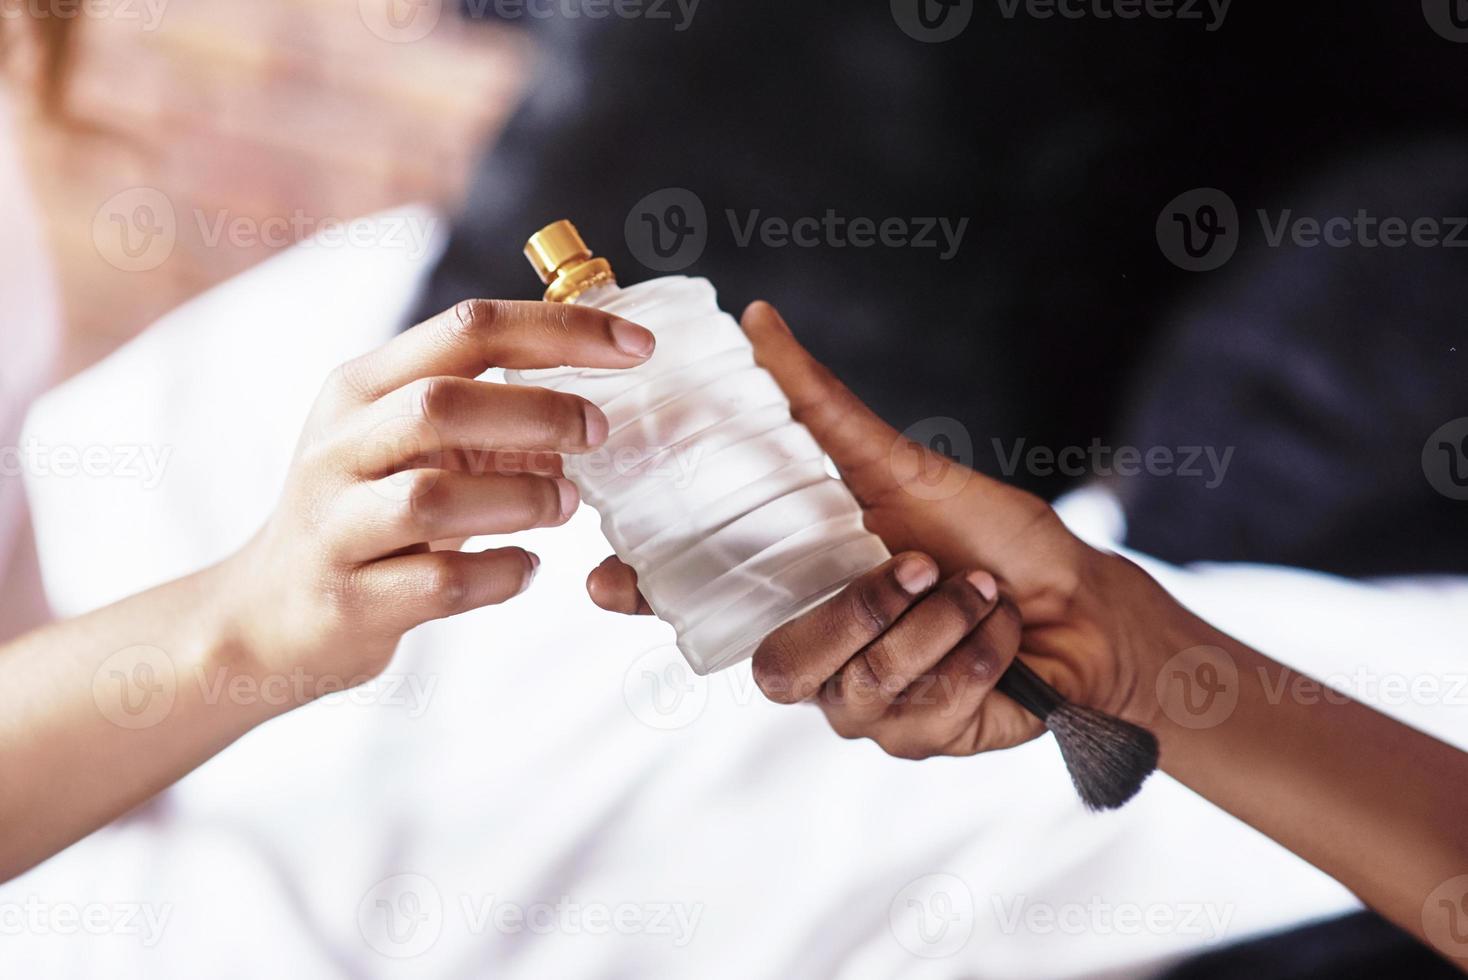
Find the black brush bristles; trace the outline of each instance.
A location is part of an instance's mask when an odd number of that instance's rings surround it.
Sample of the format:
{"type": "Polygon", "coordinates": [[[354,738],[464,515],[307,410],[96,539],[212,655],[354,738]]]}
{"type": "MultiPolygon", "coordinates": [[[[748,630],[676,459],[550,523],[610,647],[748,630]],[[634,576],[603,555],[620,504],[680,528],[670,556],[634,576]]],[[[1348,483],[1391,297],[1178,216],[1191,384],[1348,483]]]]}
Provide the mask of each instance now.
{"type": "Polygon", "coordinates": [[[1057,691],[1019,660],[1015,660],[1000,680],[997,688],[1040,719],[1054,735],[1075,787],[1084,805],[1092,811],[1117,809],[1134,797],[1148,777],[1157,767],[1159,751],[1155,736],[1146,729],[1095,710],[1068,703],[1057,691]]]}

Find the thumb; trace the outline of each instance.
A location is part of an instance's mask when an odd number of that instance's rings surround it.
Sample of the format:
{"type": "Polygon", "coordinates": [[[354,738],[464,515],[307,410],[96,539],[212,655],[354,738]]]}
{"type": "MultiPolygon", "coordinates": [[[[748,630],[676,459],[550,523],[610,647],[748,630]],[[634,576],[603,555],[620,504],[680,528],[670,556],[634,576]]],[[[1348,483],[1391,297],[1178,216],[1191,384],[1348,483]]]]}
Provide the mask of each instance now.
{"type": "Polygon", "coordinates": [[[869,501],[896,485],[889,459],[901,435],[871,410],[795,339],[787,324],[773,306],[760,300],[747,307],[740,323],[754,347],[756,363],[772,375],[791,403],[792,416],[807,427],[825,452],[832,458],[846,483],[861,501],[869,501]]]}

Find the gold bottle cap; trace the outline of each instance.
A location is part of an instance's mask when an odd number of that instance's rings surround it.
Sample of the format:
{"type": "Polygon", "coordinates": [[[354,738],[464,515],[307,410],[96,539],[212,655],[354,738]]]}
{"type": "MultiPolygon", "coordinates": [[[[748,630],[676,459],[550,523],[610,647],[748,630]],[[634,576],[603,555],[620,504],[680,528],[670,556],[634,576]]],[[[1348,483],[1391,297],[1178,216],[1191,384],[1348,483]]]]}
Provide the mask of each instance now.
{"type": "Polygon", "coordinates": [[[608,261],[594,256],[570,221],[562,220],[546,226],[532,236],[527,243],[524,253],[541,280],[548,287],[543,298],[550,302],[569,302],[594,286],[615,283],[615,277],[608,261]]]}

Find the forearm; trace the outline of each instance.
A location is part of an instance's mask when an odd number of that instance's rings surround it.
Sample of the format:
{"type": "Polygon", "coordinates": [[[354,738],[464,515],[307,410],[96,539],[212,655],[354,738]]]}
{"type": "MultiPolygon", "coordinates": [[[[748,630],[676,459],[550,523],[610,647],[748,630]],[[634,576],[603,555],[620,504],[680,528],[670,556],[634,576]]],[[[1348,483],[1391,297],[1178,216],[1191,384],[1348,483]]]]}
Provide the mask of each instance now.
{"type": "Polygon", "coordinates": [[[1138,569],[1128,564],[1118,573],[1133,614],[1129,630],[1145,639],[1136,653],[1145,666],[1137,673],[1146,689],[1136,701],[1155,705],[1145,721],[1159,737],[1163,770],[1343,883],[1372,907],[1421,937],[1425,916],[1446,916],[1445,910],[1426,907],[1430,894],[1468,869],[1468,756],[1279,664],[1190,614],[1138,569]]]}
{"type": "Polygon", "coordinates": [[[45,627],[0,648],[0,880],[11,878],[146,800],[202,763],[248,730],[284,708],[257,698],[230,698],[227,680],[252,669],[225,611],[228,587],[222,565],[173,582],[84,616],[45,627]]]}

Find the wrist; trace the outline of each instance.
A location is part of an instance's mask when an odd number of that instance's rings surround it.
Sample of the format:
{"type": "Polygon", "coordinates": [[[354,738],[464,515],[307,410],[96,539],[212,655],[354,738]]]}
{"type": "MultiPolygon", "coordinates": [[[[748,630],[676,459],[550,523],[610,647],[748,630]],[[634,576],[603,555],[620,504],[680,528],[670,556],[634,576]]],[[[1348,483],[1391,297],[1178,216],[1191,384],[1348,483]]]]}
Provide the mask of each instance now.
{"type": "Polygon", "coordinates": [[[218,597],[215,633],[220,638],[208,660],[198,671],[198,682],[212,692],[212,698],[233,708],[246,708],[256,724],[295,708],[311,698],[301,698],[290,689],[288,673],[281,666],[282,643],[272,623],[282,611],[278,602],[256,595],[251,585],[270,580],[257,565],[253,543],[205,573],[214,577],[209,592],[218,597]]]}
{"type": "Polygon", "coordinates": [[[1115,674],[1108,701],[1094,706],[1153,731],[1160,739],[1170,720],[1159,682],[1178,652],[1208,641],[1199,637],[1203,624],[1137,564],[1113,552],[1094,551],[1076,603],[1084,610],[1080,619],[1096,624],[1100,642],[1109,653],[1115,674]]]}

